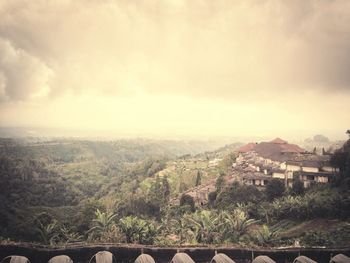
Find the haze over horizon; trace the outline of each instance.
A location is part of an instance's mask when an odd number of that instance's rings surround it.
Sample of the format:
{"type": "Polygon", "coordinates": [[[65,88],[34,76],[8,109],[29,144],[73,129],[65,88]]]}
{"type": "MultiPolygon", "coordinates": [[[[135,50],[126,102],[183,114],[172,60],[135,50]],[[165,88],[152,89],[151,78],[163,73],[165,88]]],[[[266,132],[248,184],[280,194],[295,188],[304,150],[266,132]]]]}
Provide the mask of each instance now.
{"type": "Polygon", "coordinates": [[[350,127],[350,1],[283,1],[267,0],[263,1],[243,0],[236,1],[178,0],[125,1],[41,0],[36,1],[2,0],[0,7],[0,127],[27,127],[82,131],[89,131],[98,134],[147,134],[164,137],[182,136],[199,138],[235,136],[239,137],[250,136],[292,138],[304,138],[323,133],[332,139],[346,139],[345,131],[350,127]]]}

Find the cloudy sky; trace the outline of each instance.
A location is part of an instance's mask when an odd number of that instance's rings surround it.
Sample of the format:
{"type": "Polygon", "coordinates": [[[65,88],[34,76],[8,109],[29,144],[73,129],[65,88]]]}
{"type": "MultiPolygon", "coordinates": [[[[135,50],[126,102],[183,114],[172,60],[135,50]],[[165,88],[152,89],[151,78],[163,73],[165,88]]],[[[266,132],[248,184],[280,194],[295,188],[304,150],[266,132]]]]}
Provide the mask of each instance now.
{"type": "Polygon", "coordinates": [[[350,1],[264,0],[187,0],[146,0],[142,1],[116,0],[38,0],[32,1],[0,0],[0,126],[66,128],[117,133],[192,136],[297,136],[301,137],[321,133],[336,138],[344,138],[346,129],[350,127],[350,1]]]}

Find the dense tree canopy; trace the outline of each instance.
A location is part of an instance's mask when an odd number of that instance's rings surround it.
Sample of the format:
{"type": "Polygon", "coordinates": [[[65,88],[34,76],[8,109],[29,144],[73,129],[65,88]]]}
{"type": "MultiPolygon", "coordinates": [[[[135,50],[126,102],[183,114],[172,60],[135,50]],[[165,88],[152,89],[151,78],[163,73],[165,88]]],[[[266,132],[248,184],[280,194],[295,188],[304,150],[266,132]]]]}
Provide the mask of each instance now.
{"type": "Polygon", "coordinates": [[[267,184],[266,189],[266,193],[267,199],[271,201],[282,196],[285,190],[285,186],[283,180],[278,179],[274,178],[276,179],[273,179],[267,184]]]}
{"type": "Polygon", "coordinates": [[[349,137],[349,138],[341,148],[335,151],[335,152],[331,159],[331,163],[334,167],[338,167],[340,170],[340,177],[337,183],[344,188],[345,187],[350,190],[350,130],[348,130],[347,133],[349,137]]]}

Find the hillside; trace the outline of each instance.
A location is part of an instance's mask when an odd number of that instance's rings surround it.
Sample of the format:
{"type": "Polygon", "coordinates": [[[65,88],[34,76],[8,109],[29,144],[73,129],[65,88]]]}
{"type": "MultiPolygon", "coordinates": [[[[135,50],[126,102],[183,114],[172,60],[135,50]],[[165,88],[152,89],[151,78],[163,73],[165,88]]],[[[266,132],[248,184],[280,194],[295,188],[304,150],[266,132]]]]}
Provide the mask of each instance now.
{"type": "Polygon", "coordinates": [[[227,180],[231,172],[231,166],[237,156],[237,149],[243,144],[235,143],[214,150],[204,142],[139,140],[95,141],[69,139],[47,140],[32,138],[28,139],[2,139],[0,146],[0,241],[6,243],[10,240],[33,242],[49,245],[68,244],[79,242],[97,243],[102,242],[151,244],[172,246],[176,245],[223,244],[246,247],[291,246],[299,242],[303,246],[316,246],[339,247],[350,245],[349,210],[349,192],[344,183],[337,183],[309,188],[297,193],[292,189],[282,190],[272,201],[264,189],[249,185],[241,185],[227,180]]]}
{"type": "MultiPolygon", "coordinates": [[[[51,140],[40,138],[2,138],[0,142],[0,217],[1,231],[0,236],[20,237],[27,239],[26,234],[22,232],[22,221],[25,214],[27,221],[34,220],[35,215],[28,216],[26,210],[35,211],[37,215],[46,210],[45,207],[61,207],[80,206],[85,202],[92,198],[96,200],[110,196],[115,196],[115,201],[133,188],[138,187],[134,182],[140,182],[148,178],[153,178],[153,175],[164,168],[179,156],[195,154],[213,149],[218,143],[202,141],[161,141],[141,139],[110,141],[92,141],[72,139],[57,139],[51,140]]],[[[170,166],[165,170],[172,170],[170,166]]]]}

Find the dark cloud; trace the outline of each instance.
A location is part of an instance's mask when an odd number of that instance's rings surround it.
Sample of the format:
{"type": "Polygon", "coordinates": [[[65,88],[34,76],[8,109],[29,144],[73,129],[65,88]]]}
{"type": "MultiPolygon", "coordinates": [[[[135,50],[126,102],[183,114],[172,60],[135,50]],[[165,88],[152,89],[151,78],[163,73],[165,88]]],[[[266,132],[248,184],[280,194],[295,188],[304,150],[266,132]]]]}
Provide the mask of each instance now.
{"type": "Polygon", "coordinates": [[[128,94],[140,89],[149,93],[183,94],[193,96],[247,99],[258,98],[281,91],[290,92],[309,90],[316,92],[348,92],[350,85],[350,1],[277,1],[273,0],[257,1],[165,1],[68,1],[31,1],[7,0],[0,3],[0,95],[8,100],[23,100],[41,95],[58,96],[63,92],[83,93],[86,89],[105,94],[128,94]]]}

